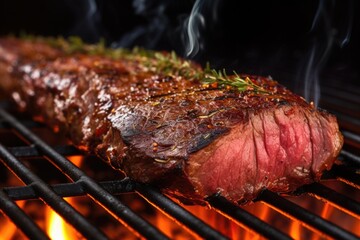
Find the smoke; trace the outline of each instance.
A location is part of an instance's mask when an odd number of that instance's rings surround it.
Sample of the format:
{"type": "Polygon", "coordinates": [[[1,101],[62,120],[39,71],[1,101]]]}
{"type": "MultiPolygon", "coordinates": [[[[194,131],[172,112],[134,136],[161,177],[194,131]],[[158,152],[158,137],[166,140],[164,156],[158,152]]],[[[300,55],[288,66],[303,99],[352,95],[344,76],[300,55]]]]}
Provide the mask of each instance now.
{"type": "Polygon", "coordinates": [[[191,11],[190,16],[186,20],[184,26],[183,36],[185,49],[185,57],[193,58],[203,51],[205,42],[205,38],[202,33],[205,29],[207,27],[206,24],[212,24],[217,21],[217,12],[219,0],[213,0],[209,1],[201,0],[196,0],[196,1],[191,11]]]}
{"type": "Polygon", "coordinates": [[[130,48],[138,46],[156,50],[175,50],[178,54],[191,59],[198,59],[205,52],[208,36],[215,26],[218,19],[220,0],[194,0],[183,1],[161,0],[134,0],[127,5],[122,9],[118,7],[122,4],[116,4],[111,1],[107,2],[98,0],[82,0],[76,1],[66,0],[64,2],[69,10],[75,18],[73,26],[67,33],[68,36],[75,35],[79,36],[87,42],[95,42],[103,38],[110,41],[110,46],[114,48],[130,48]],[[118,37],[114,30],[115,25],[119,26],[118,32],[122,32],[118,37]],[[105,21],[110,19],[114,19],[110,28],[109,23],[105,21]],[[118,15],[129,16],[128,20],[118,15]],[[111,4],[118,8],[112,9],[111,4]],[[106,14],[111,12],[110,16],[106,14]]]}
{"type": "Polygon", "coordinates": [[[200,31],[200,27],[204,28],[205,26],[205,20],[203,14],[201,14],[201,8],[199,8],[203,5],[202,0],[197,0],[195,3],[190,15],[186,22],[185,26],[186,28],[185,37],[188,43],[188,44],[184,45],[186,46],[186,56],[190,57],[196,55],[203,46],[200,31]]]}
{"type": "Polygon", "coordinates": [[[217,20],[217,12],[220,0],[210,0],[182,1],[160,0],[133,0],[133,8],[136,15],[146,20],[145,22],[136,26],[111,45],[114,47],[132,47],[137,45],[152,49],[159,49],[161,45],[161,49],[176,50],[179,54],[189,58],[195,58],[203,52],[206,42],[204,34],[217,20]]]}
{"type": "Polygon", "coordinates": [[[70,9],[74,12],[73,16],[77,16],[78,19],[74,20],[75,24],[69,32],[68,35],[74,35],[81,36],[85,40],[91,42],[96,42],[100,40],[101,34],[101,23],[100,12],[98,8],[97,4],[95,0],[86,0],[76,1],[68,0],[64,2],[68,7],[70,9]]]}
{"type": "Polygon", "coordinates": [[[118,3],[114,0],[110,1],[94,0],[79,0],[77,1],[67,0],[63,2],[71,12],[70,16],[75,16],[73,27],[65,35],[74,35],[79,36],[87,42],[96,42],[103,38],[110,41],[112,47],[117,48],[121,47],[126,48],[131,48],[135,46],[141,46],[150,49],[155,49],[163,43],[169,41],[167,38],[171,30],[169,14],[177,4],[175,1],[167,0],[134,0],[130,2],[122,3],[118,3]],[[114,26],[118,26],[117,30],[114,26]]]}
{"type": "Polygon", "coordinates": [[[158,1],[134,0],[132,5],[136,14],[140,17],[146,18],[146,23],[138,25],[134,29],[127,33],[122,36],[119,40],[112,43],[112,47],[123,47],[127,48],[132,47],[136,45],[140,45],[151,49],[155,49],[159,44],[159,43],[164,37],[169,29],[169,18],[167,15],[166,10],[171,7],[171,1],[158,1]]]}
{"type": "Polygon", "coordinates": [[[312,46],[308,52],[304,66],[305,70],[301,69],[303,75],[304,82],[303,95],[307,101],[313,101],[315,106],[318,106],[321,94],[320,81],[320,75],[326,64],[333,49],[336,45],[342,48],[348,44],[350,40],[352,27],[353,17],[352,2],[349,2],[349,6],[346,13],[342,15],[347,19],[345,27],[341,26],[339,27],[335,26],[334,13],[336,9],[335,1],[330,1],[320,0],[310,31],[310,33],[314,33],[312,46]],[[343,33],[338,29],[346,29],[343,33]]]}
{"type": "Polygon", "coordinates": [[[349,2],[347,12],[347,18],[345,18],[347,21],[345,27],[342,29],[345,29],[345,31],[342,35],[344,36],[340,38],[340,43],[339,43],[341,48],[345,47],[350,41],[352,31],[353,27],[354,15],[354,4],[352,0],[350,1],[349,2]]]}

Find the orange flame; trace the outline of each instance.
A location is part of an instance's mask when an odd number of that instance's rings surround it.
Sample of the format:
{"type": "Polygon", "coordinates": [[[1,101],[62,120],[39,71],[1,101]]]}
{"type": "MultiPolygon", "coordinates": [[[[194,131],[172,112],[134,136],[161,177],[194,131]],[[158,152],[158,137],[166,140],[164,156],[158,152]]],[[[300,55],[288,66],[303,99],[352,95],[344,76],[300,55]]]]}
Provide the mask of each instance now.
{"type": "Polygon", "coordinates": [[[78,167],[80,167],[83,161],[83,156],[69,156],[68,159],[70,161],[78,167]]]}
{"type": "Polygon", "coordinates": [[[291,224],[289,233],[292,238],[297,239],[301,239],[301,226],[300,222],[296,221],[293,221],[291,224]]]}
{"type": "Polygon", "coordinates": [[[47,232],[50,238],[54,240],[72,240],[73,238],[68,232],[67,230],[68,228],[65,223],[61,216],[60,216],[54,211],[50,208],[47,208],[47,215],[46,215],[49,220],[48,221],[47,232]]]}
{"type": "Polygon", "coordinates": [[[180,226],[170,219],[165,215],[159,212],[157,212],[156,217],[156,225],[162,232],[171,237],[171,239],[181,240],[194,239],[200,239],[186,231],[180,226]]]}
{"type": "Polygon", "coordinates": [[[328,203],[325,203],[325,204],[322,211],[321,216],[323,218],[328,219],[331,215],[333,211],[333,207],[328,203]]]}
{"type": "MultiPolygon", "coordinates": [[[[64,221],[65,220],[49,207],[47,207],[46,214],[47,232],[50,238],[54,240],[73,240],[78,238],[77,233],[64,221]]],[[[83,161],[83,157],[81,156],[71,156],[67,158],[78,167],[79,167],[83,161]]],[[[66,200],[70,203],[71,203],[71,199],[66,200]]]]}
{"type": "Polygon", "coordinates": [[[353,226],[354,231],[356,235],[360,236],[360,221],[354,221],[353,226]]]}
{"type": "MultiPolygon", "coordinates": [[[[1,231],[0,233],[1,239],[7,240],[8,239],[13,239],[15,234],[16,234],[17,228],[15,224],[11,221],[6,218],[6,219],[3,220],[5,221],[3,224],[3,221],[0,221],[1,231]]],[[[21,209],[25,204],[26,201],[18,201],[17,204],[21,209]]]]}

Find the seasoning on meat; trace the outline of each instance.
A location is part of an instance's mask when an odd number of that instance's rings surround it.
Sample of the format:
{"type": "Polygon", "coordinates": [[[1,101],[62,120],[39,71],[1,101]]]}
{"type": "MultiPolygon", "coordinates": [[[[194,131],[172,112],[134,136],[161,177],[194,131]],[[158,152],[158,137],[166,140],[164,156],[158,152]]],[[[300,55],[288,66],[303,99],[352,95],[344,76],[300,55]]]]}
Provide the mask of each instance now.
{"type": "Polygon", "coordinates": [[[38,38],[28,40],[12,38],[0,39],[0,89],[10,93],[19,106],[41,117],[51,126],[65,130],[75,145],[84,150],[95,153],[114,167],[123,171],[131,178],[137,181],[158,184],[167,193],[177,197],[184,202],[202,203],[209,195],[220,194],[232,201],[244,203],[253,200],[264,188],[278,192],[290,192],[302,185],[319,180],[323,171],[331,167],[343,144],[343,140],[335,117],[323,110],[316,108],[275,81],[264,77],[237,74],[229,75],[222,71],[214,71],[178,57],[174,54],[148,51],[137,49],[131,51],[119,49],[111,50],[103,46],[85,45],[76,39],[70,41],[38,38]]]}

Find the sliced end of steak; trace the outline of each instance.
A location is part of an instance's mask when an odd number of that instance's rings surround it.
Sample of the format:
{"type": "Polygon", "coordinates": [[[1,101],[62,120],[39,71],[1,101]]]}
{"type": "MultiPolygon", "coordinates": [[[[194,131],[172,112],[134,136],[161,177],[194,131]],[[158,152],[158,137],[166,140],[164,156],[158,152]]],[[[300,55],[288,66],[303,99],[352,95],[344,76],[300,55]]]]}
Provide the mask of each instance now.
{"type": "Polygon", "coordinates": [[[342,136],[339,131],[334,117],[317,111],[301,108],[297,106],[281,106],[274,109],[269,109],[256,113],[251,113],[249,122],[235,126],[228,135],[218,139],[212,144],[190,156],[185,169],[187,175],[196,192],[201,196],[209,196],[215,193],[219,193],[232,201],[246,202],[254,199],[262,189],[268,189],[277,192],[290,192],[302,185],[319,180],[323,171],[330,168],[342,145],[342,136]]]}

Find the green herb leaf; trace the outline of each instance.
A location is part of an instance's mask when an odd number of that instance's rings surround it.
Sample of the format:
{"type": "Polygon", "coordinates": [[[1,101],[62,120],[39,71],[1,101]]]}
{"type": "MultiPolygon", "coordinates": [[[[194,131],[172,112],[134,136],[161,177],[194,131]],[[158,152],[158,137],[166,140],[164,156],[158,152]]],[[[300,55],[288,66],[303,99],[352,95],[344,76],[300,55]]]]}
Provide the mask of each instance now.
{"type": "Polygon", "coordinates": [[[221,88],[228,87],[233,88],[239,91],[239,92],[248,91],[253,91],[261,93],[269,93],[267,90],[260,86],[255,84],[251,79],[247,77],[245,79],[241,78],[234,70],[234,76],[228,76],[225,70],[219,71],[212,69],[211,70],[209,66],[208,65],[204,71],[204,77],[202,80],[203,83],[209,85],[216,85],[221,88]]]}

